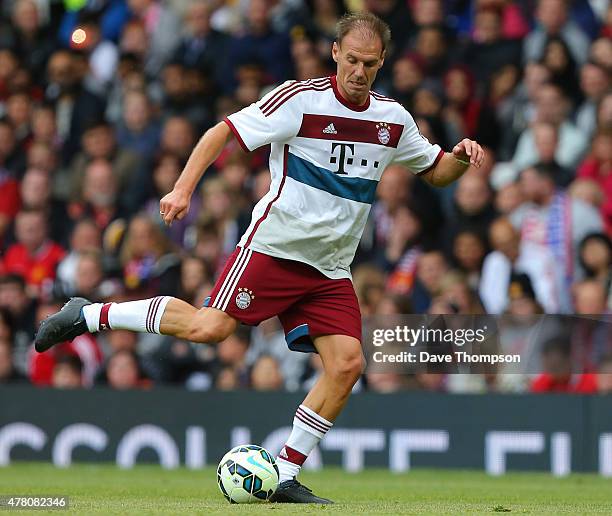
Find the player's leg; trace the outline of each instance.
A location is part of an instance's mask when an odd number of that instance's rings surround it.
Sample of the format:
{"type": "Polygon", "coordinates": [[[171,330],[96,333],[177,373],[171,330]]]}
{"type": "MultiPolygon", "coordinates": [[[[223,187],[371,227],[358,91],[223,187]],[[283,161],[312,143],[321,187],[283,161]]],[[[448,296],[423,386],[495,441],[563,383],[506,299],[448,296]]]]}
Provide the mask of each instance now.
{"type": "Polygon", "coordinates": [[[365,364],[360,341],[356,338],[344,335],[327,335],[314,338],[314,344],[321,357],[324,369],[322,374],[305,399],[303,404],[327,420],[334,421],[344,407],[355,384],[361,376],[365,364]]]}
{"type": "Polygon", "coordinates": [[[216,342],[223,339],[234,331],[239,319],[227,313],[227,304],[238,280],[250,264],[252,252],[237,248],[229,258],[211,294],[213,300],[210,310],[206,308],[199,310],[185,302],[168,296],[160,296],[148,299],[121,303],[93,303],[83,298],[73,298],[57,313],[51,316],[41,323],[35,339],[35,349],[40,352],[45,351],[57,343],[69,340],[88,331],[92,333],[107,329],[125,329],[139,332],[160,333],[199,342],[216,342]]]}
{"type": "Polygon", "coordinates": [[[314,344],[321,357],[324,369],[322,374],[296,412],[291,433],[277,460],[280,484],[272,501],[291,503],[329,503],[329,500],[315,496],[295,480],[305,460],[331,427],[335,419],[345,405],[353,387],[361,375],[364,362],[360,341],[356,338],[344,335],[326,335],[314,338],[314,344]]]}
{"type": "Polygon", "coordinates": [[[72,298],[60,311],[43,321],[36,336],[35,345],[37,351],[42,352],[56,344],[73,338],[88,331],[92,333],[109,329],[125,329],[138,332],[159,333],[198,342],[214,343],[224,339],[235,330],[238,321],[223,311],[212,308],[198,309],[181,300],[167,296],[161,296],[149,299],[119,303],[92,303],[83,298],[72,298]]]}

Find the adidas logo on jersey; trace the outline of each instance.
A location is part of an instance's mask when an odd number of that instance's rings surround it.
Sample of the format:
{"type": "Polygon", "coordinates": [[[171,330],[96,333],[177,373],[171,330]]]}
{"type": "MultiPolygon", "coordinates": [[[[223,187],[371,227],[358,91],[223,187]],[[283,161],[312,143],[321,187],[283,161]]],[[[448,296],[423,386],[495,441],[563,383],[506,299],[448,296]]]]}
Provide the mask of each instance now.
{"type": "Polygon", "coordinates": [[[337,131],[333,123],[330,123],[323,131],[324,134],[337,134],[337,131]]]}

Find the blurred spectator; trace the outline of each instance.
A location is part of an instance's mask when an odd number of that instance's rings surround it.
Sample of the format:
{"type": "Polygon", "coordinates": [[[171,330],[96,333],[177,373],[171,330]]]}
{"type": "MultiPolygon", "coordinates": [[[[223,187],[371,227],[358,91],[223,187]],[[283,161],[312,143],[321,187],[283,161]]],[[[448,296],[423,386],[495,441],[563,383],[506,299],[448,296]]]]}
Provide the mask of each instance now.
{"type": "Polygon", "coordinates": [[[587,394],[597,392],[597,382],[596,375],[589,373],[581,374],[572,372],[571,351],[569,340],[559,337],[547,341],[543,346],[541,354],[542,358],[542,366],[543,372],[534,379],[530,388],[531,392],[541,393],[548,392],[559,392],[587,394]]]}
{"type": "Polygon", "coordinates": [[[140,368],[136,354],[126,350],[118,350],[108,360],[106,367],[106,379],[109,387],[119,390],[146,388],[150,386],[150,381],[143,377],[140,368]]]}
{"type": "MultiPolygon", "coordinates": [[[[557,85],[551,83],[541,86],[535,98],[535,121],[551,124],[558,129],[558,143],[556,147],[555,158],[558,164],[571,170],[575,168],[587,149],[587,136],[581,133],[577,127],[570,122],[568,117],[571,110],[570,102],[557,85]]],[[[522,170],[541,161],[540,155],[535,140],[533,125],[524,131],[520,137],[512,160],[516,170],[522,170]]]]}
{"type": "Polygon", "coordinates": [[[17,242],[8,248],[4,257],[3,265],[6,272],[22,275],[25,279],[29,290],[33,296],[38,295],[42,287],[47,283],[55,278],[55,270],[58,264],[65,255],[65,251],[48,237],[47,216],[45,212],[39,209],[24,209],[17,214],[15,224],[15,234],[17,242]]]}
{"type": "Polygon", "coordinates": [[[600,37],[593,42],[590,50],[589,57],[592,61],[608,70],[612,67],[612,40],[608,37],[600,37]]]}
{"type": "Polygon", "coordinates": [[[189,303],[193,303],[197,296],[199,288],[206,283],[210,283],[210,278],[208,270],[204,261],[198,257],[192,256],[186,256],[181,263],[181,269],[180,292],[179,297],[189,303]]]}
{"type": "Polygon", "coordinates": [[[173,154],[186,162],[192,150],[195,143],[195,136],[193,126],[187,119],[176,116],[172,116],[166,120],[163,126],[160,144],[161,151],[166,153],[173,154]]]}
{"type": "Polygon", "coordinates": [[[577,76],[577,67],[576,62],[572,56],[569,48],[563,39],[557,36],[552,36],[546,42],[542,58],[542,62],[548,69],[551,73],[551,81],[561,88],[567,98],[575,105],[582,100],[582,96],[577,76]]]}
{"type": "Polygon", "coordinates": [[[521,231],[521,253],[526,260],[533,260],[542,266],[541,271],[549,271],[550,281],[550,294],[546,297],[563,313],[571,313],[571,304],[569,298],[569,287],[574,279],[580,277],[582,273],[579,264],[576,264],[579,242],[590,232],[601,230],[602,226],[600,215],[591,207],[579,200],[573,199],[555,186],[555,171],[541,165],[522,171],[520,180],[523,192],[528,201],[512,213],[510,217],[512,224],[521,231]],[[545,262],[558,264],[551,268],[545,262]]]}
{"type": "Polygon", "coordinates": [[[588,178],[594,180],[600,188],[605,199],[601,205],[601,213],[607,233],[612,236],[612,125],[611,127],[602,129],[596,132],[593,138],[590,153],[582,163],[578,169],[577,176],[580,178],[588,178]]]}
{"type": "Polygon", "coordinates": [[[6,233],[13,219],[20,209],[19,183],[9,175],[9,172],[0,166],[0,197],[3,201],[0,204],[0,248],[3,248],[4,238],[6,233]]]}
{"type": "Polygon", "coordinates": [[[607,356],[600,362],[598,370],[597,379],[598,394],[608,395],[612,394],[612,356],[607,356]]]}
{"type": "Polygon", "coordinates": [[[16,54],[19,60],[24,63],[28,70],[32,72],[35,80],[42,79],[46,62],[55,45],[52,35],[43,24],[40,16],[38,3],[33,0],[18,0],[13,2],[11,21],[0,25],[0,48],[11,48],[16,54]]]}
{"type": "Polygon", "coordinates": [[[250,0],[247,15],[247,25],[244,32],[240,35],[232,38],[229,46],[228,57],[229,68],[234,73],[228,73],[228,81],[225,85],[235,85],[236,73],[237,66],[246,63],[257,62],[261,64],[269,83],[279,83],[290,78],[292,74],[292,65],[290,53],[290,41],[287,35],[276,31],[270,26],[271,4],[270,0],[250,0]]]}
{"type": "Polygon", "coordinates": [[[234,387],[245,388],[249,386],[249,373],[246,361],[247,350],[249,345],[249,337],[250,333],[247,327],[239,327],[235,334],[217,344],[217,371],[215,377],[215,385],[219,388],[220,383],[223,385],[231,379],[234,379],[234,387]]]}
{"type": "Polygon", "coordinates": [[[393,65],[392,72],[391,95],[405,106],[412,106],[414,93],[419,85],[424,80],[424,63],[420,56],[413,53],[408,53],[398,58],[393,65]]]}
{"type": "Polygon", "coordinates": [[[145,35],[144,42],[146,50],[145,61],[145,70],[149,75],[154,76],[160,71],[162,67],[170,58],[178,46],[181,32],[180,27],[180,20],[174,11],[158,0],[126,0],[135,21],[142,25],[145,35]]]}
{"type": "Polygon", "coordinates": [[[27,381],[25,377],[16,370],[13,363],[13,357],[11,341],[0,337],[0,385],[20,383],[24,383],[27,381]]]}
{"type": "Polygon", "coordinates": [[[77,267],[80,254],[89,251],[97,251],[101,250],[101,231],[92,219],[81,219],[75,225],[70,236],[69,247],[70,251],[59,264],[57,270],[57,277],[63,291],[69,295],[73,295],[77,279],[77,267]]]}
{"type": "Polygon", "coordinates": [[[480,273],[486,252],[486,244],[483,238],[478,232],[471,230],[463,230],[456,234],[453,241],[452,254],[453,259],[458,269],[466,275],[468,283],[470,287],[476,289],[480,281],[480,273]]]}
{"type": "Polygon", "coordinates": [[[104,100],[84,84],[84,72],[78,63],[78,57],[67,50],[57,50],[52,54],[47,63],[47,86],[45,92],[45,99],[55,105],[56,120],[58,135],[63,142],[63,163],[69,163],[78,150],[80,140],[88,122],[93,119],[99,119],[104,111],[104,100]]]}
{"type": "Polygon", "coordinates": [[[81,139],[82,145],[82,151],[75,157],[70,166],[70,176],[68,180],[70,188],[68,195],[71,201],[77,201],[83,199],[83,189],[90,166],[95,162],[103,161],[109,163],[113,177],[113,180],[120,192],[124,192],[119,198],[126,207],[142,202],[150,184],[141,169],[141,162],[137,154],[128,148],[119,145],[113,128],[105,122],[100,120],[92,120],[89,125],[84,131],[81,139]]]}
{"type": "Polygon", "coordinates": [[[126,211],[119,202],[120,186],[110,163],[103,159],[97,159],[88,163],[85,169],[82,186],[76,201],[69,204],[68,209],[69,216],[74,220],[85,218],[91,218],[100,230],[104,230],[114,220],[123,216],[126,211]]]}
{"type": "Polygon", "coordinates": [[[145,92],[137,91],[130,91],[125,94],[123,98],[123,119],[120,123],[117,129],[117,140],[121,142],[121,147],[128,149],[134,153],[139,155],[142,159],[147,160],[157,152],[160,135],[160,127],[153,117],[152,107],[149,99],[145,92]]]}
{"type": "Polygon", "coordinates": [[[131,219],[121,250],[120,255],[123,272],[123,280],[126,287],[135,296],[138,292],[141,296],[173,295],[177,292],[180,272],[178,258],[172,251],[171,245],[159,227],[147,215],[138,215],[131,219]]]}
{"type": "Polygon", "coordinates": [[[606,313],[606,309],[608,294],[606,285],[599,281],[593,280],[585,280],[573,285],[574,303],[576,315],[600,315],[606,313]]]}
{"type": "Polygon", "coordinates": [[[580,86],[585,98],[583,102],[579,106],[576,113],[576,125],[584,134],[589,135],[593,134],[597,126],[597,105],[602,99],[609,89],[611,84],[609,72],[605,67],[593,62],[586,62],[580,70],[580,86]]]}
{"type": "MultiPolygon", "coordinates": [[[[528,295],[518,297],[532,297],[534,301],[539,300],[547,307],[547,311],[554,312],[555,306],[546,303],[548,294],[547,287],[548,283],[542,280],[545,276],[544,271],[537,267],[539,262],[525,260],[520,251],[520,233],[507,218],[499,218],[492,223],[490,229],[490,239],[493,250],[486,256],[483,265],[479,288],[479,293],[487,313],[500,314],[506,310],[511,299],[512,287],[511,289],[512,278],[518,276],[522,278],[519,282],[521,292],[528,295]],[[526,286],[528,280],[530,285],[526,286]],[[537,296],[533,291],[538,292],[537,296]]],[[[546,266],[552,266],[549,262],[546,266]]]]}
{"type": "Polygon", "coordinates": [[[81,376],[82,370],[82,363],[78,356],[74,355],[65,355],[58,357],[53,368],[52,386],[55,388],[64,389],[73,389],[82,387],[82,380],[81,376]]]}
{"type": "Polygon", "coordinates": [[[568,15],[568,3],[564,0],[540,0],[537,2],[536,17],[537,25],[524,40],[523,47],[524,57],[527,61],[538,60],[543,57],[546,41],[551,37],[560,37],[569,48],[575,60],[582,64],[585,60],[588,53],[589,43],[588,38],[581,29],[568,15]]]}
{"type": "Polygon", "coordinates": [[[53,197],[52,192],[51,180],[49,172],[45,170],[33,168],[28,168],[22,179],[20,191],[22,204],[22,208],[28,210],[39,210],[44,212],[49,225],[49,235],[52,240],[62,244],[66,244],[66,212],[64,204],[53,197]]]}
{"type": "Polygon", "coordinates": [[[206,2],[193,2],[188,5],[185,15],[186,30],[180,43],[174,54],[174,59],[180,61],[185,67],[193,67],[203,71],[208,75],[212,75],[218,84],[222,86],[223,80],[222,67],[218,66],[218,62],[224,62],[228,43],[228,37],[223,33],[211,28],[210,19],[213,9],[213,5],[206,2]]]}
{"type": "Polygon", "coordinates": [[[13,339],[14,344],[17,349],[24,349],[30,343],[34,336],[36,325],[35,315],[36,307],[36,302],[27,295],[26,290],[26,284],[24,278],[17,274],[7,274],[0,277],[0,309],[6,309],[10,316],[13,326],[13,339]]]}
{"type": "Polygon", "coordinates": [[[519,40],[505,38],[503,32],[503,25],[502,12],[494,7],[480,9],[476,12],[472,39],[465,52],[464,61],[470,63],[480,82],[485,83],[490,79],[491,74],[502,66],[520,62],[521,49],[519,40]]]}
{"type": "Polygon", "coordinates": [[[607,311],[612,314],[612,241],[607,235],[600,233],[593,233],[586,236],[580,244],[579,253],[579,260],[586,273],[587,278],[595,280],[601,283],[604,287],[607,294],[607,311]]]}
{"type": "Polygon", "coordinates": [[[441,299],[446,302],[454,313],[465,314],[485,314],[484,309],[477,293],[470,285],[466,276],[458,271],[449,271],[440,280],[439,286],[441,299]]]}
{"type": "Polygon", "coordinates": [[[262,355],[257,360],[253,366],[251,372],[251,378],[250,387],[257,391],[276,391],[282,389],[284,383],[279,364],[275,358],[269,355],[262,355]]]}
{"type": "Polygon", "coordinates": [[[453,204],[449,214],[448,221],[445,226],[444,239],[447,251],[451,252],[453,240],[460,231],[471,231],[477,233],[486,244],[487,240],[487,229],[496,216],[493,200],[492,192],[486,180],[482,176],[468,171],[458,182],[454,193],[453,204]]]}
{"type": "Polygon", "coordinates": [[[440,283],[443,277],[449,269],[448,264],[442,252],[433,250],[423,253],[419,258],[417,268],[417,282],[411,297],[412,302],[415,313],[426,313],[433,298],[437,296],[440,292],[440,283]]]}
{"type": "Polygon", "coordinates": [[[508,299],[509,303],[507,313],[514,316],[530,316],[538,314],[542,314],[544,310],[537,300],[530,277],[526,274],[520,273],[511,275],[508,287],[508,299]]]}

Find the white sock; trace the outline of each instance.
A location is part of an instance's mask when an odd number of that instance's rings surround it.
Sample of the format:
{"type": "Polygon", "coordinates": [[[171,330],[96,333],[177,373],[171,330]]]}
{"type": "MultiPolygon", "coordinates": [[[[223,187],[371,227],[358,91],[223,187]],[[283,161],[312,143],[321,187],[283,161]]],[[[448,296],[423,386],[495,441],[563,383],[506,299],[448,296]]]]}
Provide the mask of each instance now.
{"type": "Polygon", "coordinates": [[[319,415],[304,405],[300,405],[297,410],[293,422],[293,429],[285,445],[276,460],[279,470],[279,482],[292,479],[298,475],[302,465],[310,453],[333,425],[334,424],[319,415]]]}
{"type": "Polygon", "coordinates": [[[93,333],[104,329],[125,329],[140,332],[159,333],[161,320],[167,304],[170,300],[171,296],[160,296],[150,299],[118,303],[96,303],[84,307],[83,312],[89,331],[93,333]]]}

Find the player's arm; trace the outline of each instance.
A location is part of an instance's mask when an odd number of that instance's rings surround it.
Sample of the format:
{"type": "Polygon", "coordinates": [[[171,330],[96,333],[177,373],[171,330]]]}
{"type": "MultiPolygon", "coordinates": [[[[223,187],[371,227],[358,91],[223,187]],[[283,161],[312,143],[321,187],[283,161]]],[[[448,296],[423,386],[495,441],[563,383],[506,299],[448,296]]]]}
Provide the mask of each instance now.
{"type": "Polygon", "coordinates": [[[170,225],[174,219],[181,219],[188,213],[191,197],[201,177],[218,156],[226,144],[232,136],[232,132],[225,122],[221,122],[205,132],[193,150],[185,166],[172,191],[162,198],[160,202],[160,214],[166,224],[170,225]]]}
{"type": "Polygon", "coordinates": [[[420,176],[430,184],[437,187],[444,187],[455,181],[463,175],[470,165],[479,168],[484,160],[484,152],[481,146],[476,142],[466,138],[457,144],[450,153],[445,153],[435,166],[420,176]]]}

